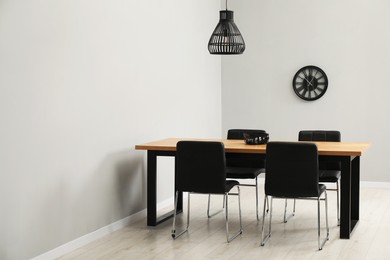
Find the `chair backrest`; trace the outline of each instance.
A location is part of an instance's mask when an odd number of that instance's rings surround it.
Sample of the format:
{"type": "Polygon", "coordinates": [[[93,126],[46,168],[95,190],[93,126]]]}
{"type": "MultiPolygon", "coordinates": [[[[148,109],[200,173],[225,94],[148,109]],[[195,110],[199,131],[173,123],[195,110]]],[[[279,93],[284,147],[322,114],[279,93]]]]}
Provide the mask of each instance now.
{"type": "Polygon", "coordinates": [[[323,141],[336,142],[340,142],[341,140],[341,135],[339,131],[319,130],[304,130],[299,132],[299,137],[297,138],[301,141],[323,141]]]}
{"type": "Polygon", "coordinates": [[[228,130],[227,139],[233,139],[244,140],[244,133],[255,134],[262,133],[266,133],[266,131],[265,130],[249,129],[230,129],[228,130]]]}
{"type": "Polygon", "coordinates": [[[180,141],[177,143],[176,160],[176,190],[188,192],[225,194],[226,172],[226,168],[224,144],[220,142],[188,141],[180,141]]]}
{"type": "Polygon", "coordinates": [[[292,198],[297,197],[316,197],[320,195],[319,182],[318,155],[318,150],[316,145],[312,143],[284,142],[271,142],[267,143],[266,158],[265,194],[271,196],[292,198]]]}
{"type": "MultiPolygon", "coordinates": [[[[299,135],[298,140],[301,141],[317,141],[336,142],[340,142],[341,140],[341,135],[339,131],[327,130],[304,130],[299,132],[299,135]]],[[[340,170],[342,165],[338,162],[320,162],[319,167],[320,170],[340,170]]]]}
{"type": "MultiPolygon", "coordinates": [[[[232,167],[237,167],[260,168],[265,168],[265,160],[263,159],[259,159],[259,155],[253,154],[238,154],[240,153],[233,154],[229,153],[227,154],[226,155],[226,165],[232,167]]],[[[246,133],[253,134],[266,133],[266,131],[264,130],[250,129],[229,129],[227,135],[227,139],[232,139],[243,140],[245,139],[243,134],[246,133]]]]}

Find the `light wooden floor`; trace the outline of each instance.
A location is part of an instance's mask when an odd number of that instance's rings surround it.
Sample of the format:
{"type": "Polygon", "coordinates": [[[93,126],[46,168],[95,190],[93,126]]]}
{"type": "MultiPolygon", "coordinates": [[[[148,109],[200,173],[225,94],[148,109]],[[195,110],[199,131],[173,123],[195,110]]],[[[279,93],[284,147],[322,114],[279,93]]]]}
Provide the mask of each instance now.
{"type": "MultiPolygon", "coordinates": [[[[196,259],[330,259],[390,259],[390,189],[361,188],[360,221],[350,240],[339,239],[339,231],[336,220],[336,209],[335,192],[329,191],[329,213],[330,239],[325,245],[322,251],[317,251],[317,210],[315,201],[297,201],[296,215],[285,224],[283,220],[283,200],[274,200],[274,206],[272,226],[272,236],[265,246],[260,246],[261,222],[256,220],[254,208],[255,204],[253,188],[241,187],[242,203],[243,234],[230,243],[226,243],[226,237],[223,212],[210,219],[206,218],[207,195],[191,195],[191,220],[189,233],[183,235],[176,240],[172,240],[170,233],[172,224],[170,220],[156,227],[147,227],[145,220],[140,221],[89,244],[60,258],[61,260],[74,259],[181,259],[189,260],[196,259]]],[[[238,221],[237,201],[236,197],[231,196],[229,204],[231,231],[236,230],[238,221]]],[[[221,207],[222,198],[218,196],[213,196],[213,209],[221,207]]],[[[261,215],[263,203],[263,195],[260,199],[261,215]]]]}

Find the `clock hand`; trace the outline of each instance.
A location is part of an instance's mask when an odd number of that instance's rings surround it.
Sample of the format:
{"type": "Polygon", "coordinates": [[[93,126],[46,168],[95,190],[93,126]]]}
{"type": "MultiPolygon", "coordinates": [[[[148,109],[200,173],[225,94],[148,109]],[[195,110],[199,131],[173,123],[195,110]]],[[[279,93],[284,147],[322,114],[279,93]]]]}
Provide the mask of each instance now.
{"type": "Polygon", "coordinates": [[[313,78],[310,82],[305,78],[304,78],[310,86],[313,86],[311,82],[312,82],[313,78]]]}
{"type": "Polygon", "coordinates": [[[313,81],[318,72],[317,70],[314,75],[313,75],[311,80],[310,83],[313,81]]]}
{"type": "Polygon", "coordinates": [[[312,80],[313,82],[314,78],[312,78],[309,83],[311,87],[312,86],[313,88],[312,80]]]}

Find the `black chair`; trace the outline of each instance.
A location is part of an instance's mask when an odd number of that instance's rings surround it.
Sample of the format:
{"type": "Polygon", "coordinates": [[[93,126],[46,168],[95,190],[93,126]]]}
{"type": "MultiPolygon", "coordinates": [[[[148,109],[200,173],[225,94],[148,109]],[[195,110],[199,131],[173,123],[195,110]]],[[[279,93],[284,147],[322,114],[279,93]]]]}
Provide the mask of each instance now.
{"type": "MultiPolygon", "coordinates": [[[[327,190],[337,191],[337,222],[340,226],[340,208],[339,204],[340,199],[339,182],[341,175],[341,166],[340,162],[321,162],[320,160],[319,167],[319,183],[336,183],[336,189],[330,189],[328,186],[327,190]]],[[[339,131],[312,130],[305,130],[299,132],[298,141],[315,141],[336,142],[341,142],[341,135],[339,131]]]]}
{"type": "MultiPolygon", "coordinates": [[[[253,179],[255,184],[240,184],[240,186],[244,186],[255,187],[256,193],[256,214],[257,220],[259,220],[258,207],[258,177],[261,173],[265,173],[265,160],[259,158],[259,155],[253,154],[227,154],[226,160],[227,168],[227,178],[232,179],[253,179]]],[[[244,133],[253,134],[262,134],[267,132],[263,130],[253,129],[228,129],[227,139],[235,139],[244,140],[244,133]]]]}
{"type": "MultiPolygon", "coordinates": [[[[250,154],[228,153],[226,156],[226,160],[227,170],[226,177],[229,179],[253,179],[255,184],[244,184],[240,183],[240,186],[246,186],[255,187],[256,191],[256,214],[257,220],[259,220],[258,205],[258,180],[257,178],[260,174],[265,172],[265,160],[258,157],[260,156],[255,154],[250,154]]],[[[231,139],[244,140],[244,133],[253,134],[258,134],[267,133],[263,130],[247,129],[229,129],[227,135],[227,139],[231,139]]],[[[209,210],[208,208],[208,215],[210,218],[209,210]]]]}
{"type": "Polygon", "coordinates": [[[266,161],[265,192],[265,196],[264,203],[269,196],[271,196],[268,233],[264,238],[265,212],[266,208],[264,204],[261,245],[263,246],[271,235],[272,207],[272,202],[273,198],[291,199],[306,199],[317,200],[318,214],[318,247],[320,251],[329,237],[328,216],[326,186],[319,183],[318,149],[316,145],[312,143],[284,142],[271,142],[267,144],[266,161]],[[326,224],[327,235],[321,243],[320,235],[320,200],[325,200],[326,224]]]}
{"type": "Polygon", "coordinates": [[[173,222],[172,238],[175,239],[187,231],[188,231],[190,215],[190,193],[215,194],[220,194],[225,196],[226,230],[227,242],[229,242],[242,233],[241,214],[239,181],[226,180],[226,163],[224,147],[223,143],[219,142],[185,141],[180,141],[177,143],[176,160],[176,181],[175,188],[176,192],[175,199],[175,210],[173,222]],[[239,217],[240,226],[239,231],[229,238],[228,204],[228,195],[233,194],[229,192],[233,187],[237,187],[237,192],[233,195],[238,195],[239,217]],[[177,204],[178,196],[179,192],[188,192],[187,228],[176,235],[176,226],[177,204]]]}

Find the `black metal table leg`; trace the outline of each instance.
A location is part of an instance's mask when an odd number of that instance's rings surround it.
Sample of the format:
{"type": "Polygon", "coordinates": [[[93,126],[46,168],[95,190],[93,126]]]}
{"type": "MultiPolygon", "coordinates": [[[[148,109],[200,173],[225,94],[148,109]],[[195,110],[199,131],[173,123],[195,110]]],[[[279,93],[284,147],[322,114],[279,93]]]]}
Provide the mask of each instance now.
{"type": "Polygon", "coordinates": [[[344,238],[348,239],[350,238],[351,226],[351,172],[351,160],[349,156],[344,156],[341,160],[341,199],[340,210],[341,214],[340,219],[340,238],[344,238]]]}
{"type": "Polygon", "coordinates": [[[359,221],[360,193],[360,158],[361,157],[357,156],[356,157],[352,159],[351,180],[351,233],[358,222],[359,221]]]}
{"type": "Polygon", "coordinates": [[[147,154],[147,225],[150,226],[156,226],[157,224],[157,196],[156,192],[157,186],[157,155],[156,151],[153,151],[149,150],[147,154]]]}
{"type": "Polygon", "coordinates": [[[359,220],[360,187],[360,156],[320,156],[320,160],[325,161],[341,162],[341,184],[340,223],[340,238],[345,239],[350,239],[351,234],[359,220]]]}
{"type": "MultiPolygon", "coordinates": [[[[161,216],[157,217],[157,156],[168,156],[175,157],[176,152],[166,151],[160,151],[148,150],[147,157],[147,226],[155,226],[165,221],[173,216],[174,212],[173,210],[161,216]]],[[[178,203],[178,213],[182,212],[182,193],[180,193],[178,203]]]]}

